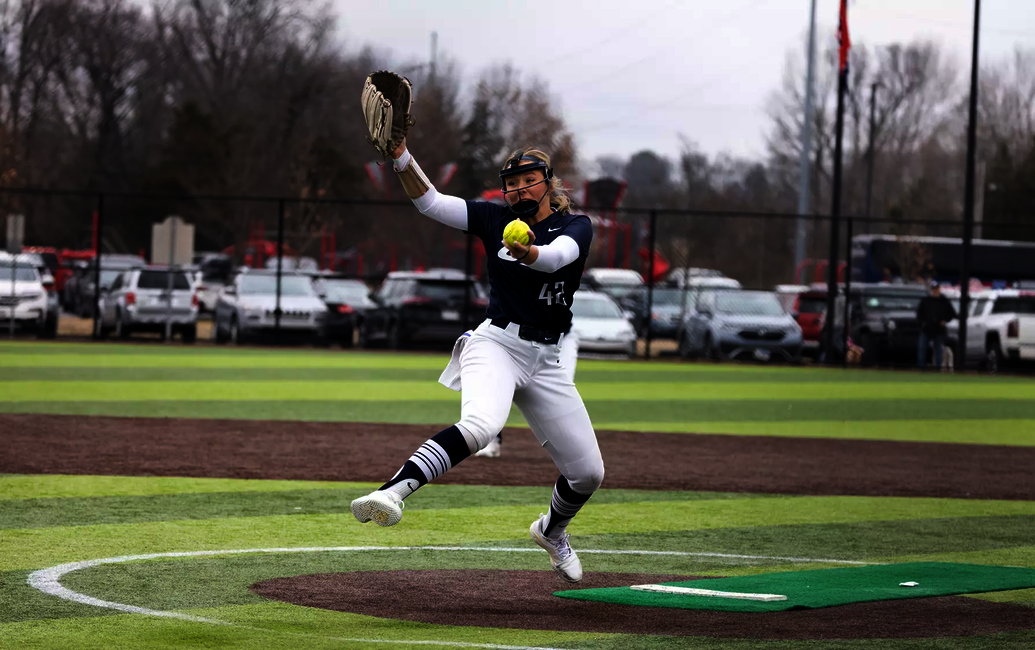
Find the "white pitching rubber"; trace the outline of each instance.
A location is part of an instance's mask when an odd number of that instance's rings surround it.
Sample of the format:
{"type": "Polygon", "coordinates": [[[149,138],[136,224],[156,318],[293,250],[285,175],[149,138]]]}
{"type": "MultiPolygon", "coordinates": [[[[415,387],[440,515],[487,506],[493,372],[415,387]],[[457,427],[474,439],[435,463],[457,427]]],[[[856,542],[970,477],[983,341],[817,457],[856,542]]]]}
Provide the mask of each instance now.
{"type": "Polygon", "coordinates": [[[748,600],[761,601],[783,601],[788,599],[785,595],[769,594],[758,594],[720,591],[655,584],[648,584],[644,585],[636,585],[629,587],[634,590],[676,594],[748,600]]]}

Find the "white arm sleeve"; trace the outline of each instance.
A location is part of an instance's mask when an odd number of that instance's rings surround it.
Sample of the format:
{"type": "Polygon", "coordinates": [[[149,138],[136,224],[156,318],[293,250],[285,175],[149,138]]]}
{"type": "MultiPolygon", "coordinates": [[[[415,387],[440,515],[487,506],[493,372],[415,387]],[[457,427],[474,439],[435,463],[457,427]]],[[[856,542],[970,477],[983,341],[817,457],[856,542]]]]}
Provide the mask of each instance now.
{"type": "MultiPolygon", "coordinates": [[[[439,194],[432,184],[424,195],[412,201],[421,213],[445,225],[466,231],[468,226],[467,202],[460,198],[448,195],[439,194]]],[[[410,163],[412,156],[406,149],[400,159],[394,159],[394,166],[396,170],[403,170],[410,163]]]]}
{"type": "Polygon", "coordinates": [[[553,272],[575,261],[579,256],[579,247],[576,241],[567,235],[562,235],[549,244],[537,247],[539,255],[535,262],[528,264],[528,268],[547,273],[553,272]]]}

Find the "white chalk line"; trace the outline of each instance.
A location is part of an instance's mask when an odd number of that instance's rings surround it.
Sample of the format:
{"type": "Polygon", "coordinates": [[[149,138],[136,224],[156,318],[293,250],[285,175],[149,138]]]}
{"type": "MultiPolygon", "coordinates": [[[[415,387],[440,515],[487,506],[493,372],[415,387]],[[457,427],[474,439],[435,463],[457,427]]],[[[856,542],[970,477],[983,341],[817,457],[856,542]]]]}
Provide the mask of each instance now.
{"type": "MultiPolygon", "coordinates": [[[[60,579],[69,573],[102,565],[167,558],[194,557],[246,554],[264,554],[326,552],[415,551],[518,552],[543,552],[539,549],[515,547],[416,546],[353,546],[349,547],[303,547],[215,550],[131,555],[61,564],[31,573],[27,581],[30,586],[44,593],[73,602],[135,614],[176,619],[194,622],[231,626],[245,629],[317,637],[350,642],[485,648],[493,650],[563,650],[540,647],[437,641],[360,639],[332,637],[267,629],[238,624],[176,612],[157,610],[103,600],[70,590],[62,585],[60,579]]],[[[584,554],[673,556],[773,560],[800,563],[823,563],[863,565],[868,563],[858,561],[695,552],[633,550],[589,550],[578,551],[584,554]]]]}

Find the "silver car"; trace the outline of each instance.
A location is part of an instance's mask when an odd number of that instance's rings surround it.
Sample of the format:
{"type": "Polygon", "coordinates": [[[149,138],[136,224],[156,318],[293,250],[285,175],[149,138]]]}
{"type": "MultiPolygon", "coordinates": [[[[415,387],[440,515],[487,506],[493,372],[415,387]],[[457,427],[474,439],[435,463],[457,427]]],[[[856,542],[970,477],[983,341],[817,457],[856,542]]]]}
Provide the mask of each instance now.
{"type": "Polygon", "coordinates": [[[0,253],[0,327],[3,331],[7,329],[13,319],[16,329],[35,330],[40,337],[52,338],[56,334],[57,314],[48,285],[52,288],[53,282],[51,276],[42,277],[40,271],[31,261],[22,255],[17,256],[12,265],[11,256],[0,253]]]}
{"type": "Polygon", "coordinates": [[[594,352],[617,353],[630,357],[635,356],[637,351],[637,338],[634,328],[611,297],[601,292],[579,290],[574,296],[571,309],[573,315],[571,332],[578,338],[580,352],[594,352]]]}
{"type": "Polygon", "coordinates": [[[95,325],[97,337],[103,339],[112,331],[118,338],[127,339],[135,332],[155,332],[165,336],[167,322],[171,327],[172,336],[180,335],[185,343],[193,343],[197,336],[198,301],[191,279],[186,271],[169,269],[165,267],[146,267],[122,271],[114,279],[109,287],[103,288],[98,301],[99,316],[95,325]]]}
{"type": "MultiPolygon", "coordinates": [[[[254,271],[240,274],[224,288],[215,308],[213,334],[217,343],[231,342],[239,344],[273,332],[276,326],[277,288],[277,274],[263,271],[254,271]]],[[[282,332],[291,334],[308,336],[321,342],[325,339],[327,308],[315,290],[309,277],[301,274],[283,273],[281,277],[280,326],[282,332]]]]}
{"type": "Polygon", "coordinates": [[[772,292],[754,291],[729,291],[709,293],[703,296],[693,313],[689,314],[684,322],[679,341],[679,352],[685,358],[704,356],[713,359],[751,359],[768,362],[773,357],[796,363],[800,361],[803,341],[801,328],[790,314],[786,313],[776,295],[772,292]]]}

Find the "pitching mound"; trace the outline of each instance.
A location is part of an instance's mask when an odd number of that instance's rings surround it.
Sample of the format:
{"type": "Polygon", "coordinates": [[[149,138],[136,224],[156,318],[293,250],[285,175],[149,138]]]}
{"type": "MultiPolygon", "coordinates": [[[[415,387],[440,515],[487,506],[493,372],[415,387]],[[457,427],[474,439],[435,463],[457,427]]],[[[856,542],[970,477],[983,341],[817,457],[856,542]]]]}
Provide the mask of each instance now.
{"type": "MultiPolygon", "coordinates": [[[[440,571],[400,571],[321,574],[274,579],[254,584],[251,591],[267,598],[310,607],[433,624],[562,631],[770,639],[841,639],[969,636],[1035,629],[1035,608],[989,602],[965,597],[942,597],[852,604],[826,609],[763,613],[737,613],[670,609],[591,602],[558,598],[551,593],[568,587],[550,571],[444,570],[440,571]]],[[[700,577],[648,574],[588,573],[577,588],[604,588],[646,583],[694,580],[700,577]]]]}

